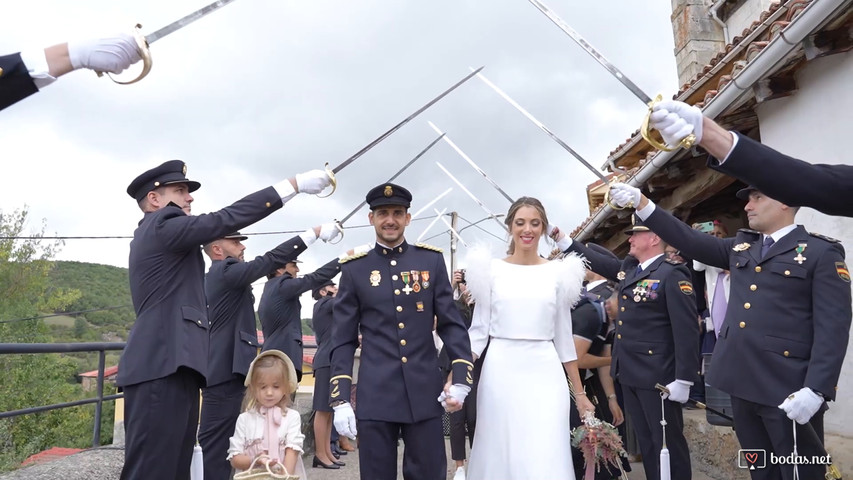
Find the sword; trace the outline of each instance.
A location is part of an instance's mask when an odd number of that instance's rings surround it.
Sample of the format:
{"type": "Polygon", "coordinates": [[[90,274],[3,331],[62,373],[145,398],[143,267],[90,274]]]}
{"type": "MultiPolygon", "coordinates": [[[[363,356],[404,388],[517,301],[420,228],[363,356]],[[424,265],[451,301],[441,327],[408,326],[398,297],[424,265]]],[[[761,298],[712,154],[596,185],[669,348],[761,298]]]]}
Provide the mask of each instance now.
{"type": "MultiPolygon", "coordinates": [[[[503,190],[475,163],[453,142],[446,135],[443,139],[479,173],[502,195],[512,204],[515,200],[511,197],[503,190]]],[[[431,122],[427,122],[437,133],[441,133],[441,130],[431,122]]]]}
{"type": "MultiPolygon", "coordinates": [[[[386,183],[390,183],[394,180],[420,158],[445,136],[443,133],[435,139],[422,150],[413,158],[388,179],[386,183]]],[[[359,211],[368,202],[363,201],[349,213],[340,220],[334,220],[341,232],[341,241],[343,236],[343,224],[359,211]]],[[[333,244],[339,243],[339,240],[333,244]]]]}
{"type": "Polygon", "coordinates": [[[516,102],[503,91],[479,72],[476,76],[497,93],[521,113],[573,156],[597,176],[600,180],[606,184],[609,182],[602,172],[595,168],[574,150],[549,129],[541,122],[516,102]]]}
{"type": "MultiPolygon", "coordinates": [[[[573,149],[525,109],[516,102],[507,94],[489,80],[483,74],[479,73],[476,75],[480,79],[520,112],[521,113],[573,156],[592,172],[606,185],[610,183],[603,173],[596,169],[573,149]]],[[[633,204],[622,207],[610,202],[609,187],[605,195],[605,201],[613,210],[620,210],[626,208],[633,207],[633,204]]]]}
{"type": "Polygon", "coordinates": [[[482,66],[474,72],[469,74],[426,104],[420,108],[360,150],[334,168],[330,169],[328,162],[325,167],[327,173],[331,179],[332,191],[328,194],[320,197],[326,197],[335,192],[337,183],[334,175],[343,169],[400,128],[431,106],[471,78],[477,73],[485,67],[482,66]]]}
{"type": "Polygon", "coordinates": [[[468,247],[468,245],[460,235],[456,229],[454,229],[450,222],[448,222],[446,218],[443,217],[443,210],[441,213],[436,209],[433,210],[440,216],[442,221],[448,228],[465,247],[468,247]]]}
{"type": "Polygon", "coordinates": [[[416,218],[428,208],[437,202],[437,201],[445,196],[452,191],[452,187],[446,190],[438,196],[429,202],[419,210],[412,215],[411,219],[413,220],[416,218]]]}
{"type": "MultiPolygon", "coordinates": [[[[138,51],[143,61],[143,68],[141,72],[135,79],[128,81],[119,81],[109,74],[110,79],[119,84],[126,85],[138,82],[145,77],[149,73],[152,66],[152,59],[150,51],[150,44],[176,31],[214,11],[234,1],[235,0],[218,0],[179,19],[152,33],[143,36],[141,32],[141,24],[137,24],[134,28],[133,33],[137,43],[138,51]]],[[[96,72],[99,77],[105,72],[96,72]]]]}
{"type": "MultiPolygon", "coordinates": [[[[706,410],[725,419],[729,421],[733,421],[732,417],[720,411],[713,408],[709,407],[704,403],[688,398],[688,403],[700,409],[706,410]]],[[[670,394],[669,389],[665,386],[659,383],[656,383],[655,388],[664,393],[670,394]]]]}
{"type": "Polygon", "coordinates": [[[505,231],[509,232],[508,227],[501,222],[494,213],[489,210],[482,201],[481,201],[475,196],[439,162],[435,162],[444,172],[447,175],[473,200],[486,212],[489,217],[494,219],[505,231]]]}
{"type": "Polygon", "coordinates": [[[641,128],[641,134],[646,141],[656,148],[665,151],[672,151],[680,147],[691,148],[695,142],[695,135],[691,134],[684,138],[675,146],[669,146],[652,138],[649,123],[649,117],[655,104],[662,100],[662,94],[653,99],[648,95],[611,63],[580,35],[539,0],[527,0],[532,4],[578,44],[613,76],[626,87],[649,108],[641,128]]]}

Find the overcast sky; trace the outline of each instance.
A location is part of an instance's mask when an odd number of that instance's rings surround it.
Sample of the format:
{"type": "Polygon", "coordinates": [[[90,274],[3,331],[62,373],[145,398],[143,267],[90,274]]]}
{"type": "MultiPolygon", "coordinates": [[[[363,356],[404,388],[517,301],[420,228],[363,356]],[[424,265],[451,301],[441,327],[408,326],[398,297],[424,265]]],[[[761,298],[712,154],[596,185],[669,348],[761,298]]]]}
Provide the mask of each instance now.
{"type": "MultiPolygon", "coordinates": [[[[238,0],[152,45],[154,67],[141,83],[122,87],[86,71],[72,72],[36,95],[0,112],[0,142],[4,167],[0,206],[4,213],[27,205],[34,230],[46,219],[47,233],[65,236],[130,236],[142,215],[124,189],[137,174],[174,157],[188,163],[188,178],[202,182],[192,207],[195,214],[217,210],[246,195],[296,173],[343,161],[469,72],[469,66],[486,66],[482,72],[596,167],[640,125],[646,107],[527,0],[344,1],[340,0],[238,0]]],[[[244,232],[297,231],[344,216],[363,199],[368,189],[386,180],[436,136],[426,121],[434,122],[511,196],[533,195],[543,201],[551,221],[569,232],[589,214],[584,187],[597,178],[483,83],[474,77],[340,173],[337,193],[325,199],[302,195],[244,232]]],[[[594,2],[548,0],[546,4],[650,95],[672,96],[677,88],[669,2],[594,2]]],[[[206,0],[126,2],[85,0],[4,2],[0,14],[5,21],[0,52],[6,53],[125,30],[138,23],[149,33],[205,5],[206,0]]],[[[440,161],[495,213],[505,213],[510,204],[443,141],[396,180],[414,193],[412,213],[451,186],[455,189],[434,207],[460,213],[460,228],[487,215],[434,164],[440,161]]],[[[128,240],[68,240],[57,258],[127,267],[128,240]]],[[[317,243],[302,255],[303,272],[312,270],[343,250],[373,240],[372,228],[353,228],[338,247],[317,243]]],[[[256,236],[247,240],[247,259],[260,254],[294,234],[256,236]]],[[[503,243],[474,226],[461,232],[464,240],[503,243]]],[[[428,219],[411,224],[406,237],[413,242],[427,229],[428,219]]],[[[501,239],[506,235],[493,220],[478,224],[501,239]]],[[[348,222],[347,227],[367,224],[366,208],[348,222]]],[[[451,238],[445,233],[427,241],[447,249],[451,238]]],[[[446,231],[440,221],[423,238],[446,231]]]]}

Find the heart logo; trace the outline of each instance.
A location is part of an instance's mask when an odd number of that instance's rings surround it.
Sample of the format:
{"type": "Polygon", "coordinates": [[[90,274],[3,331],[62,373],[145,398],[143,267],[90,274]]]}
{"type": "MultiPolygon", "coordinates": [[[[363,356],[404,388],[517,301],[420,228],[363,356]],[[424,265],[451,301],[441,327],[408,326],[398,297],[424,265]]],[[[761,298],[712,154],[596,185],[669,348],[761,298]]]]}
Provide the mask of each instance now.
{"type": "Polygon", "coordinates": [[[756,452],[750,452],[744,454],[746,459],[749,463],[754,464],[758,459],[758,453],[756,452]]]}

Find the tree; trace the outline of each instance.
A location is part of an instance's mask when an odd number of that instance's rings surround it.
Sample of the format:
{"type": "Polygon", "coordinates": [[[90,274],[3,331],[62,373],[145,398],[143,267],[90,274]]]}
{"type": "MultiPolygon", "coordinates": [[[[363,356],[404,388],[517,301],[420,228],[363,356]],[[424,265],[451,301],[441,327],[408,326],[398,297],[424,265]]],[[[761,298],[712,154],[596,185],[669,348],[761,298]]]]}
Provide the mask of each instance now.
{"type": "MultiPolygon", "coordinates": [[[[51,339],[42,320],[36,318],[40,313],[61,310],[80,296],[80,292],[72,289],[53,289],[49,287],[48,276],[53,264],[52,260],[62,244],[58,241],[48,242],[43,239],[45,227],[43,221],[41,231],[24,236],[28,213],[26,208],[9,213],[0,212],[0,343],[49,343],[51,339]]],[[[0,355],[0,369],[3,373],[3,387],[0,391],[0,412],[71,401],[85,397],[76,382],[77,364],[73,359],[55,354],[26,354],[22,355],[0,355]]],[[[52,446],[83,447],[90,446],[94,407],[90,405],[4,419],[0,423],[0,471],[16,466],[27,456],[52,446]]],[[[104,437],[111,438],[111,430],[105,433],[104,437]]]]}

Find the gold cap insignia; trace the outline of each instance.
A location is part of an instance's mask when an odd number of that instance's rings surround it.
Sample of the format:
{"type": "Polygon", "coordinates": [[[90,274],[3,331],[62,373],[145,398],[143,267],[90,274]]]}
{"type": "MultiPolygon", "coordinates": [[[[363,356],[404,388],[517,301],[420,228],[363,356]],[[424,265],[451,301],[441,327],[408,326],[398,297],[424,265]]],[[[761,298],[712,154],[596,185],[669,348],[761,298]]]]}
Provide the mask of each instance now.
{"type": "Polygon", "coordinates": [[[390,185],[386,185],[383,193],[385,197],[391,197],[393,194],[393,190],[391,186],[390,185]]]}
{"type": "Polygon", "coordinates": [[[183,164],[182,170],[182,174],[185,175],[186,175],[187,172],[187,168],[186,164],[183,164]]]}

